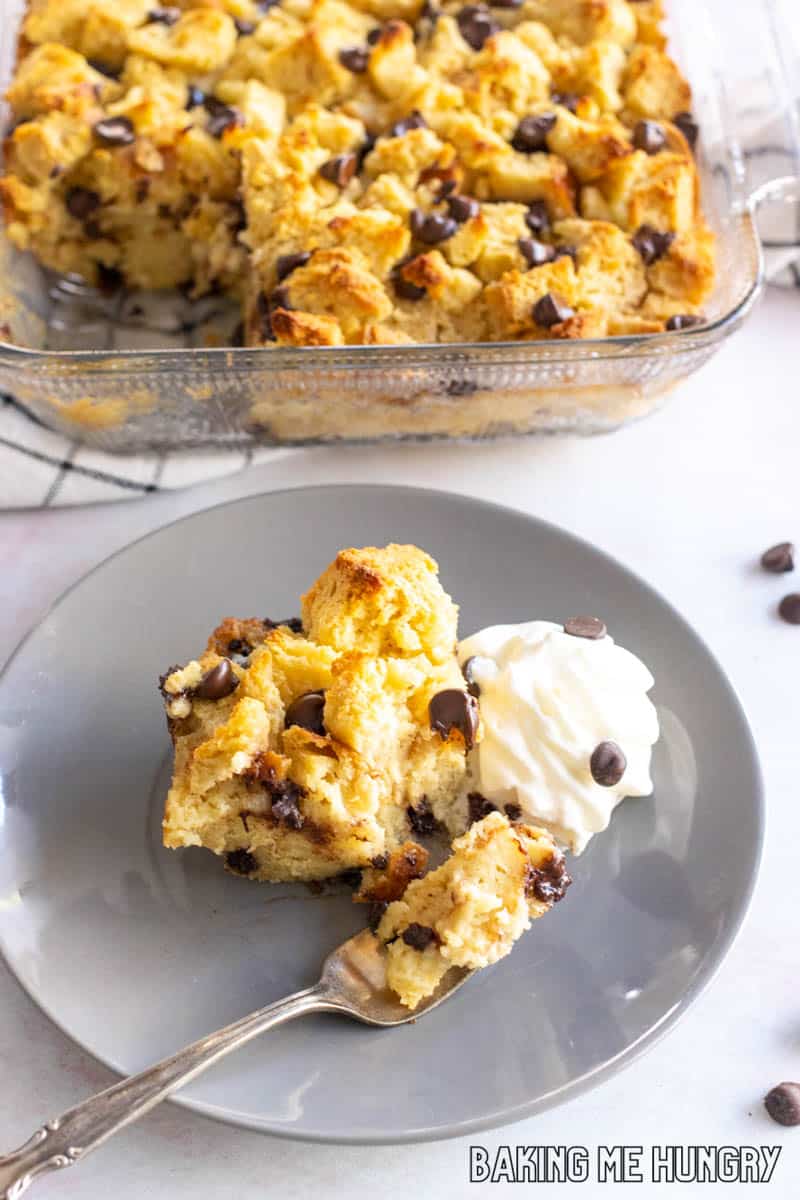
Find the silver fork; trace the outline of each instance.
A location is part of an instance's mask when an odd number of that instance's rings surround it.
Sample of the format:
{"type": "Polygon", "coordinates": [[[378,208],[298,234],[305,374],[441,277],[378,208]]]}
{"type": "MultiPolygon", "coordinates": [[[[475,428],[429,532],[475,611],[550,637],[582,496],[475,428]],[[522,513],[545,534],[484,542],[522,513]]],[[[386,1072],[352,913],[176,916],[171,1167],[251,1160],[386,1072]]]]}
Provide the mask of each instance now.
{"type": "Polygon", "coordinates": [[[366,929],[345,942],[325,959],[319,983],[269,1005],[193,1043],[141,1073],[124,1079],[46,1123],[19,1149],[0,1159],[0,1199],[18,1200],[40,1174],[74,1164],[121,1129],[135,1121],[217,1061],[270,1028],[311,1012],[337,1012],[371,1026],[390,1027],[413,1021],[441,1004],[473,973],[465,968],[451,968],[433,995],[412,1010],[403,1007],[386,983],[386,953],[376,937],[366,929]]]}

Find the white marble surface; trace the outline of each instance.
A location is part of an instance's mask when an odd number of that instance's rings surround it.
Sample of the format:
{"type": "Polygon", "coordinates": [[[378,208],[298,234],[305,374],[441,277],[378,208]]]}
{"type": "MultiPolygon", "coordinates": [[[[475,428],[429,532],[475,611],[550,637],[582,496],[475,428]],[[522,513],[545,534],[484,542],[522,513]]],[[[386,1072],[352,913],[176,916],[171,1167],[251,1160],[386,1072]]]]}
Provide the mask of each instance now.
{"type": "MultiPolygon", "coordinates": [[[[786,591],[800,589],[800,576],[771,577],[753,567],[761,550],[779,539],[800,538],[800,420],[797,379],[800,366],[800,294],[773,291],[741,333],[657,415],[610,437],[505,441],[487,445],[328,449],[293,453],[275,464],[187,492],[106,507],[0,515],[0,658],[4,656],[68,584],[125,543],[183,514],[241,495],[309,482],[350,481],[403,482],[471,493],[550,519],[591,540],[632,566],[667,596],[705,637],[738,688],[754,728],[765,770],[769,816],[766,852],[754,902],[739,939],[713,984],[667,1038],[622,1074],[575,1101],[543,1116],[471,1139],[492,1148],[502,1144],[782,1144],[784,1152],[765,1195],[796,1197],[800,1180],[800,1129],[783,1130],[766,1119],[759,1100],[771,1084],[800,1076],[800,1002],[798,960],[800,801],[797,764],[800,631],[777,620],[774,606],[786,591]]],[[[468,1139],[408,1148],[342,1148],[288,1143],[216,1124],[166,1105],[73,1170],[40,1184],[42,1197],[189,1198],[346,1196],[348,1200],[509,1195],[510,1184],[468,1184],[468,1139]]],[[[13,1147],[38,1125],[113,1077],[53,1027],[0,966],[0,1146],[13,1147]]],[[[548,1198],[581,1188],[580,1195],[616,1195],[620,1189],[592,1183],[548,1187],[548,1198]]],[[[751,1193],[754,1185],[689,1185],[680,1195],[751,1193]]],[[[667,1185],[629,1185],[624,1194],[666,1195],[667,1185]]],[[[391,1080],[366,1079],[364,1087],[391,1087],[391,1080]]]]}

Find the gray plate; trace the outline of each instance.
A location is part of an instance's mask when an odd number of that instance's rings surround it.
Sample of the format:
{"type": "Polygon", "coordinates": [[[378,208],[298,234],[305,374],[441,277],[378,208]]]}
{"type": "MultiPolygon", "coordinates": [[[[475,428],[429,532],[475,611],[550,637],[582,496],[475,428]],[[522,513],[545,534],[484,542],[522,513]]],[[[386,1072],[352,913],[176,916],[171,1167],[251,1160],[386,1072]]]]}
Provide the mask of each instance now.
{"type": "Polygon", "coordinates": [[[597,613],[606,619],[614,636],[652,666],[663,733],[654,758],[655,798],[628,801],[574,867],[575,884],[562,905],[535,926],[506,960],[475,977],[453,1000],[414,1026],[376,1032],[329,1016],[300,1021],[252,1044],[185,1089],[180,1101],[197,1111],[268,1132],[311,1139],[383,1142],[445,1137],[517,1119],[566,1099],[620,1068],[674,1023],[719,965],[745,913],[759,859],[763,817],[758,763],[748,726],[733,691],[703,643],[659,596],[614,561],[556,528],[509,510],[443,493],[398,488],[353,486],[276,492],[211,509],[158,531],[104,563],[65,595],[14,656],[0,685],[0,944],[12,969],[34,999],[70,1036],[112,1068],[128,1073],[260,1005],[313,982],[326,951],[355,930],[360,917],[346,894],[314,896],[305,888],[260,886],[225,875],[214,857],[200,850],[165,851],[159,841],[160,810],[169,774],[169,747],[154,679],[168,666],[196,653],[219,618],[228,614],[286,617],[298,610],[297,598],[341,546],[417,542],[439,559],[443,583],[460,604],[463,634],[490,623],[597,613]]]}

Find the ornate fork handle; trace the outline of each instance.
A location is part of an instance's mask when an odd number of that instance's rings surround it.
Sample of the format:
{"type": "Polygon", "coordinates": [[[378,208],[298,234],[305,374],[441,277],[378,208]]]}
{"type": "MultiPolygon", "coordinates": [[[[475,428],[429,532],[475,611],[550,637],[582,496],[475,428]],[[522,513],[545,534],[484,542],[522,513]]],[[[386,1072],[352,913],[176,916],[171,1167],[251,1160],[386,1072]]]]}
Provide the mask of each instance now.
{"type": "Polygon", "coordinates": [[[0,1159],[0,1200],[18,1200],[40,1174],[72,1165],[119,1130],[144,1115],[170,1094],[193,1079],[215,1062],[269,1028],[314,1011],[341,1011],[347,1007],[329,995],[323,985],[318,984],[257,1011],[190,1045],[139,1074],[123,1080],[69,1110],[60,1117],[46,1123],[19,1149],[0,1159]]]}

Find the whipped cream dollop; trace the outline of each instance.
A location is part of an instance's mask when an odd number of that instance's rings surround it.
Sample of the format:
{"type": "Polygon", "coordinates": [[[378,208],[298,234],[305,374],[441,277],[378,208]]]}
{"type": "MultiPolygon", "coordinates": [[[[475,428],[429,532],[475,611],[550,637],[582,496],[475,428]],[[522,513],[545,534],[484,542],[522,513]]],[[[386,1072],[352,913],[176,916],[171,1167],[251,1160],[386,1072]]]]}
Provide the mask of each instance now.
{"type": "Polygon", "coordinates": [[[636,656],[616,644],[609,635],[593,638],[570,635],[559,625],[545,621],[489,627],[460,642],[457,655],[462,666],[471,659],[467,676],[478,685],[483,737],[471,754],[469,786],[499,807],[516,802],[525,821],[546,826],[561,843],[580,854],[593,834],[605,829],[617,804],[626,796],[648,796],[653,790],[650,774],[651,749],[660,734],[656,709],[646,694],[655,682],[649,670],[636,656]],[[611,786],[602,786],[594,780],[589,762],[596,747],[607,740],[618,744],[627,761],[622,778],[611,786]]]}

